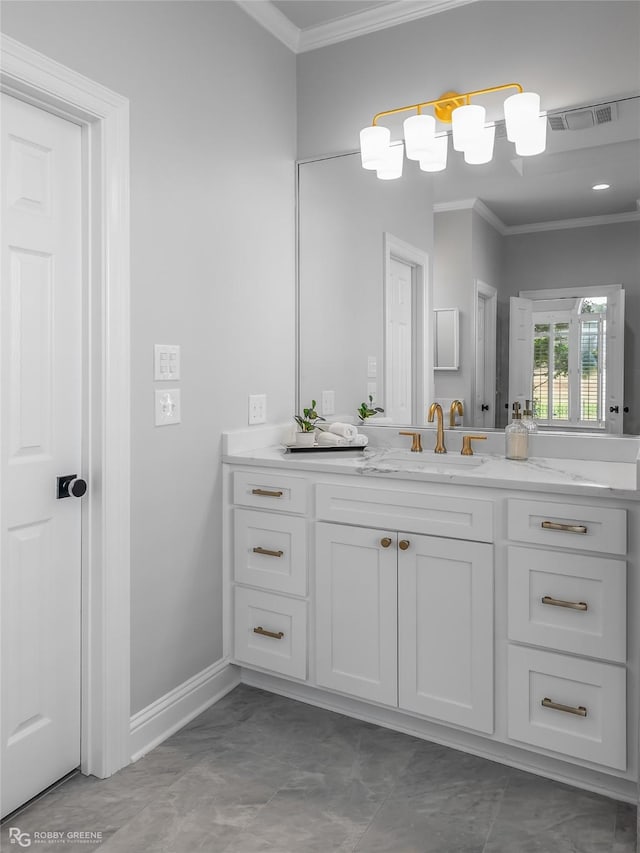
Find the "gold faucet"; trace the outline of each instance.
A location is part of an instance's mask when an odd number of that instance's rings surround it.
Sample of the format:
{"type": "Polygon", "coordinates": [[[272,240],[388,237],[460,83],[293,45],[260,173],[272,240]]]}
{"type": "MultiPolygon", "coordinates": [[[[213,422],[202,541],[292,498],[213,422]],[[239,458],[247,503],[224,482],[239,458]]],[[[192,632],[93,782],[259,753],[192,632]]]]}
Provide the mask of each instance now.
{"type": "Polygon", "coordinates": [[[412,443],[411,452],[423,452],[421,441],[421,436],[419,432],[401,431],[400,430],[399,435],[412,436],[412,443]]]}
{"type": "Polygon", "coordinates": [[[472,441],[482,440],[486,440],[488,436],[484,435],[466,434],[463,437],[463,444],[461,452],[461,455],[468,456],[474,455],[473,450],[471,444],[472,441]]]}
{"type": "Polygon", "coordinates": [[[449,424],[450,428],[455,428],[456,424],[456,412],[461,418],[463,415],[463,406],[462,402],[456,399],[451,402],[449,417],[449,424]]]}
{"type": "Polygon", "coordinates": [[[437,416],[437,432],[436,445],[434,449],[434,453],[446,453],[447,451],[444,442],[443,415],[441,404],[435,402],[430,405],[427,421],[428,423],[432,423],[434,419],[434,412],[437,416]]]}

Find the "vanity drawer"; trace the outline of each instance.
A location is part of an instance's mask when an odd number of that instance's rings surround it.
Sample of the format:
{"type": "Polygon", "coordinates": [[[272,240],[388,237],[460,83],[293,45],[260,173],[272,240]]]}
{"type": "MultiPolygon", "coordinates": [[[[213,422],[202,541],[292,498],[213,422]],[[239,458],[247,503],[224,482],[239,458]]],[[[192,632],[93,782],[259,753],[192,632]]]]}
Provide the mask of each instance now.
{"type": "Polygon", "coordinates": [[[307,593],[307,566],[306,519],[298,517],[236,508],[234,512],[234,571],[236,581],[269,590],[303,596],[307,593]]]}
{"type": "Polygon", "coordinates": [[[515,646],[508,647],[508,737],[514,740],[618,770],[626,770],[626,669],[615,665],[582,660],[578,658],[515,646]]]}
{"type": "Polygon", "coordinates": [[[253,473],[236,471],[233,476],[233,487],[234,503],[244,506],[302,514],[306,512],[307,506],[307,483],[305,479],[298,477],[293,477],[276,473],[272,476],[268,473],[253,473]]]}
{"type": "Polygon", "coordinates": [[[234,608],[234,642],[235,660],[240,663],[252,664],[274,672],[306,680],[307,660],[307,602],[236,586],[234,608]]]}
{"type": "Polygon", "coordinates": [[[366,487],[319,484],[316,488],[317,515],[319,519],[349,524],[406,531],[451,538],[487,542],[493,542],[493,501],[428,494],[421,492],[410,492],[406,490],[384,490],[366,487]]]}
{"type": "Polygon", "coordinates": [[[508,611],[509,639],[623,663],[626,659],[626,563],[621,560],[583,555],[575,555],[540,549],[510,546],[508,550],[508,611]]]}
{"type": "Polygon", "coordinates": [[[591,552],[595,551],[599,552],[625,555],[627,550],[626,519],[626,510],[610,508],[600,506],[596,507],[531,500],[508,499],[508,538],[515,540],[591,552]]]}

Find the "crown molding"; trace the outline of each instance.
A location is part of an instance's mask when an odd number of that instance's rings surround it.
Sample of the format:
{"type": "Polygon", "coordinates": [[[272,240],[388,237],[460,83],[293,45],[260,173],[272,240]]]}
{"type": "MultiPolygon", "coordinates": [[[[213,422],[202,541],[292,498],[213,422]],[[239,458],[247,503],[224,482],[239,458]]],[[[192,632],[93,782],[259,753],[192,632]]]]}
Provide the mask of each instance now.
{"type": "Polygon", "coordinates": [[[378,7],[309,28],[301,31],[298,53],[305,52],[415,20],[475,2],[477,0],[402,0],[401,2],[378,7]]]}
{"type": "Polygon", "coordinates": [[[298,28],[276,7],[268,0],[234,0],[237,4],[249,15],[296,54],[309,51],[408,22],[472,3],[478,0],[407,0],[353,14],[322,24],[304,29],[298,28]]]}
{"type": "Polygon", "coordinates": [[[640,222],[640,211],[635,211],[616,214],[601,215],[561,220],[525,224],[516,226],[508,226],[503,223],[484,202],[476,198],[468,198],[450,202],[436,203],[433,208],[435,213],[456,211],[470,209],[478,213],[503,236],[509,236],[530,233],[625,223],[626,222],[640,222]]]}
{"type": "Polygon", "coordinates": [[[237,4],[249,15],[293,52],[297,54],[299,49],[301,30],[296,26],[276,7],[268,0],[235,0],[237,4]]]}

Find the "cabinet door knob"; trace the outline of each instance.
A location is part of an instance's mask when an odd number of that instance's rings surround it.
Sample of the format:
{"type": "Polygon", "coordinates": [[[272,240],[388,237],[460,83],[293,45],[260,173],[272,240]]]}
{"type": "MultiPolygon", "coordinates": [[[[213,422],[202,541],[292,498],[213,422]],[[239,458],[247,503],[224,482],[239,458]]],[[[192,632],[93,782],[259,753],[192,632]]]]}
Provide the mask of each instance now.
{"type": "Polygon", "coordinates": [[[383,537],[380,541],[380,545],[384,548],[389,548],[392,543],[392,539],[388,537],[383,537]]]}
{"type": "Polygon", "coordinates": [[[399,548],[403,551],[405,551],[409,548],[410,544],[409,540],[400,540],[399,544],[399,548]]]}

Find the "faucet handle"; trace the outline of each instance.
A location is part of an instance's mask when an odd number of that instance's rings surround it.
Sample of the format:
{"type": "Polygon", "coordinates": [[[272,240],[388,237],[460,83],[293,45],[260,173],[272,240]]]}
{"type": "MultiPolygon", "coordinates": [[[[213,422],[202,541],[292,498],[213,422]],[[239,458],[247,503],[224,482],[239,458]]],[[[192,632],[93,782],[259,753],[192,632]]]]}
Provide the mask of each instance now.
{"type": "Polygon", "coordinates": [[[469,456],[473,456],[473,450],[471,444],[472,441],[477,440],[487,440],[487,435],[481,435],[467,434],[463,436],[462,445],[461,455],[469,456]]]}
{"type": "Polygon", "coordinates": [[[423,452],[421,441],[421,435],[419,432],[405,431],[399,431],[398,435],[404,435],[412,437],[412,443],[411,452],[423,452]]]}

